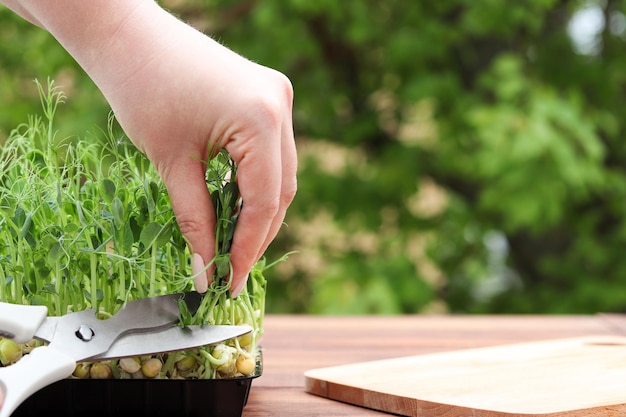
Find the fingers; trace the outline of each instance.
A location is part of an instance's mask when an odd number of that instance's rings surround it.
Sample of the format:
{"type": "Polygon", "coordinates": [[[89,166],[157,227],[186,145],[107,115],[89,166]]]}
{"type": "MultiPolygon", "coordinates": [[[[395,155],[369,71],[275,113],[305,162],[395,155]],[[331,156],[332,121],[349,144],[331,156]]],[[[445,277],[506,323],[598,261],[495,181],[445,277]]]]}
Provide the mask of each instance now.
{"type": "Polygon", "coordinates": [[[243,206],[235,232],[231,249],[231,259],[233,266],[231,292],[233,296],[237,296],[246,283],[248,273],[263,254],[280,229],[287,209],[294,197],[297,185],[296,180],[297,160],[292,121],[292,108],[293,90],[289,81],[282,77],[286,100],[273,109],[270,105],[262,111],[257,125],[263,133],[246,140],[231,139],[226,148],[238,165],[237,180],[243,202],[243,206]]]}
{"type": "Polygon", "coordinates": [[[214,259],[215,249],[215,217],[214,210],[206,184],[205,179],[206,165],[197,159],[190,156],[172,162],[162,174],[165,183],[171,200],[172,206],[178,225],[190,248],[192,255],[192,271],[196,290],[201,293],[206,292],[213,270],[213,266],[202,272],[207,263],[214,259]]]}
{"type": "MultiPolygon", "coordinates": [[[[203,151],[212,144],[222,144],[237,164],[237,182],[243,204],[237,223],[230,252],[233,271],[231,275],[231,294],[236,297],[245,285],[248,273],[263,254],[280,229],[288,207],[293,199],[296,191],[296,179],[297,161],[292,122],[292,106],[293,90],[288,79],[281,74],[263,69],[261,73],[268,78],[268,89],[239,97],[239,101],[248,103],[244,110],[239,106],[231,108],[225,105],[220,108],[227,114],[209,123],[209,136],[191,134],[192,140],[181,147],[203,151]],[[275,95],[282,89],[283,95],[275,95]],[[221,128],[230,125],[228,129],[221,128]]],[[[215,211],[205,182],[206,166],[199,159],[183,155],[185,150],[168,148],[169,152],[152,153],[163,168],[162,176],[168,189],[177,223],[192,252],[192,270],[195,276],[215,257],[215,211]]],[[[215,269],[211,266],[204,275],[200,273],[195,281],[196,291],[205,292],[215,269]]]]}
{"type": "Polygon", "coordinates": [[[243,157],[238,158],[238,152],[229,151],[238,164],[237,181],[243,203],[242,209],[238,219],[231,249],[231,259],[233,267],[231,290],[233,296],[237,296],[245,284],[247,275],[258,259],[259,251],[266,240],[275,217],[279,210],[279,198],[281,187],[280,147],[271,145],[278,144],[277,140],[257,140],[251,145],[256,147],[243,157]],[[269,146],[261,150],[261,142],[265,143],[269,146]]]}
{"type": "Polygon", "coordinates": [[[256,257],[257,260],[262,257],[270,244],[276,236],[283,224],[287,209],[293,200],[297,190],[297,156],[292,123],[291,110],[290,108],[283,125],[281,136],[281,146],[280,150],[282,171],[281,170],[282,179],[280,193],[279,207],[270,227],[268,234],[256,257]]]}
{"type": "MultiPolygon", "coordinates": [[[[296,184],[297,159],[291,119],[286,118],[279,132],[280,140],[272,139],[250,141],[248,150],[243,152],[238,147],[230,151],[238,165],[237,181],[244,204],[237,225],[231,248],[231,259],[233,266],[231,292],[233,296],[237,296],[245,285],[249,271],[263,254],[280,229],[287,209],[295,194],[296,184]]],[[[205,270],[206,265],[215,257],[215,213],[205,181],[206,166],[201,161],[190,157],[177,161],[170,161],[162,176],[167,187],[176,219],[182,234],[188,242],[192,256],[192,271],[196,290],[201,293],[206,292],[214,269],[213,264],[205,270]]]]}

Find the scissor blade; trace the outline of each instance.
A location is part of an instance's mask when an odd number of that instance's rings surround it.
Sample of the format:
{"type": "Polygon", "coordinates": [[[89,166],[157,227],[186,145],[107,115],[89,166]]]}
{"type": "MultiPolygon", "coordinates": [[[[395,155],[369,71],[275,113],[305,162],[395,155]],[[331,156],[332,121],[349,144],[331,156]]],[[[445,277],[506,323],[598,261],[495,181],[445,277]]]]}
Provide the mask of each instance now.
{"type": "MultiPolygon", "coordinates": [[[[195,312],[200,303],[201,297],[196,293],[187,293],[157,297],[129,302],[120,312],[106,320],[98,320],[94,310],[87,310],[53,318],[45,318],[46,311],[39,308],[30,311],[29,326],[20,326],[15,324],[15,320],[5,320],[1,330],[21,340],[33,336],[50,342],[48,346],[36,347],[29,355],[12,366],[0,369],[0,396],[2,400],[0,412],[1,417],[9,416],[26,398],[45,386],[70,376],[77,362],[106,352],[119,337],[129,332],[136,331],[146,332],[171,327],[178,321],[179,302],[182,297],[191,313],[195,312]],[[32,331],[38,327],[40,331],[32,331]]],[[[3,309],[5,316],[12,309],[4,303],[3,309]]]]}
{"type": "Polygon", "coordinates": [[[220,325],[208,325],[204,326],[188,326],[184,328],[176,326],[156,332],[130,333],[122,336],[115,341],[111,348],[102,354],[88,359],[90,361],[140,356],[184,350],[202,346],[214,344],[243,335],[252,331],[252,327],[245,325],[240,326],[220,325]]]}
{"type": "Polygon", "coordinates": [[[49,316],[51,317],[46,317],[40,326],[35,332],[34,337],[45,342],[49,342],[54,336],[58,322],[62,319],[63,316],[49,316]]]}
{"type": "MultiPolygon", "coordinates": [[[[129,301],[117,314],[105,320],[101,320],[97,318],[93,309],[82,311],[51,319],[57,323],[51,338],[44,337],[49,335],[36,332],[35,337],[50,340],[50,346],[65,353],[78,361],[99,355],[107,351],[120,336],[130,332],[146,332],[159,330],[173,326],[179,319],[179,300],[183,299],[191,313],[195,312],[201,301],[201,295],[195,292],[180,294],[173,294],[137,300],[129,301]]],[[[47,324],[41,327],[43,333],[48,331],[47,324]]]]}

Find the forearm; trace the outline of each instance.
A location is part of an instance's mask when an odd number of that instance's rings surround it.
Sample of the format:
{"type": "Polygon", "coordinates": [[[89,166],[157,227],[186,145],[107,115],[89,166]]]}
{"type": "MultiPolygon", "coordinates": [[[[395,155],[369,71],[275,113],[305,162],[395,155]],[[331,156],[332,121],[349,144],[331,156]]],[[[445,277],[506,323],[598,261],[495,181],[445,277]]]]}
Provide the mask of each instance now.
{"type": "Polygon", "coordinates": [[[0,0],[0,2],[25,19],[53,34],[62,45],[72,52],[76,52],[83,45],[92,44],[96,46],[108,40],[124,21],[132,15],[135,9],[145,3],[155,3],[151,0],[34,0],[0,0]]]}
{"type": "Polygon", "coordinates": [[[30,13],[22,4],[19,0],[0,0],[0,4],[3,4],[11,10],[26,20],[35,25],[41,27],[41,23],[33,16],[30,13]]]}
{"type": "Polygon", "coordinates": [[[162,34],[169,32],[165,29],[180,24],[182,30],[189,30],[187,26],[162,9],[152,0],[19,0],[0,0],[4,4],[24,18],[50,32],[74,58],[106,95],[134,74],[141,70],[144,65],[157,57],[169,40],[162,34]]]}
{"type": "MultiPolygon", "coordinates": [[[[83,68],[107,99],[120,125],[131,140],[152,162],[161,175],[168,189],[176,219],[200,269],[215,256],[215,213],[206,184],[206,160],[211,152],[225,148],[238,165],[237,180],[244,203],[231,249],[233,266],[233,294],[239,293],[245,283],[247,274],[279,230],[296,189],[297,160],[293,135],[292,114],[293,89],[288,79],[282,74],[249,61],[177,19],[152,0],[0,0],[25,18],[50,32],[83,68]]],[[[206,289],[206,278],[198,287],[206,289]]]]}

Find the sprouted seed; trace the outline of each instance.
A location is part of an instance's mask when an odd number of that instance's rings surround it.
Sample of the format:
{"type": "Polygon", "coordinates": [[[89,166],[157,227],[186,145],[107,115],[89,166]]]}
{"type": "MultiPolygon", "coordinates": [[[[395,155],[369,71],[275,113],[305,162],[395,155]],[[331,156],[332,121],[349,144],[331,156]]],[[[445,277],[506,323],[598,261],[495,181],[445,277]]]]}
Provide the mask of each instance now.
{"type": "Polygon", "coordinates": [[[89,375],[91,379],[110,379],[113,374],[112,369],[110,364],[106,362],[96,362],[91,365],[89,371],[89,375]]]}
{"type": "Polygon", "coordinates": [[[197,363],[197,361],[195,357],[191,355],[185,355],[187,356],[183,356],[177,361],[176,362],[176,368],[178,371],[183,373],[192,371],[195,367],[197,363]]]}
{"type": "Polygon", "coordinates": [[[236,361],[236,368],[238,372],[244,375],[250,375],[254,372],[255,368],[255,362],[253,358],[244,356],[245,355],[240,355],[236,361]]]}
{"type": "Polygon", "coordinates": [[[18,344],[11,340],[7,339],[0,339],[0,363],[5,366],[12,364],[18,361],[22,356],[22,352],[21,348],[18,344]]]}
{"type": "MultiPolygon", "coordinates": [[[[61,315],[94,307],[102,319],[112,316],[129,300],[194,290],[190,251],[177,225],[166,189],[154,167],[126,138],[115,133],[113,116],[101,137],[70,141],[58,139],[54,127],[54,114],[65,96],[50,80],[46,89],[38,82],[44,117],[33,116],[12,131],[0,151],[0,297],[0,301],[28,305],[45,305],[50,315],[61,315]]],[[[192,315],[180,301],[180,325],[226,324],[231,325],[249,324],[254,330],[249,334],[214,346],[205,346],[187,351],[157,354],[147,357],[78,364],[72,378],[221,378],[248,375],[254,372],[265,309],[266,270],[289,255],[269,264],[262,258],[252,269],[246,286],[235,299],[230,296],[230,248],[242,202],[236,182],[236,165],[228,153],[224,150],[210,154],[206,164],[206,181],[216,212],[216,246],[214,276],[197,312],[192,315]]],[[[8,339],[0,339],[0,364],[7,367],[42,343],[34,340],[18,346],[8,339]]]]}
{"type": "Polygon", "coordinates": [[[90,373],[91,363],[82,362],[82,363],[77,364],[77,365],[73,373],[73,377],[78,379],[82,379],[89,378],[90,373]]]}
{"type": "Polygon", "coordinates": [[[159,358],[149,358],[142,363],[140,368],[143,375],[147,378],[156,378],[159,374],[163,366],[163,364],[159,358]]]}
{"type": "Polygon", "coordinates": [[[141,370],[142,365],[141,364],[138,358],[133,358],[127,357],[129,358],[123,358],[119,360],[119,366],[121,370],[129,374],[133,374],[141,370]]]}

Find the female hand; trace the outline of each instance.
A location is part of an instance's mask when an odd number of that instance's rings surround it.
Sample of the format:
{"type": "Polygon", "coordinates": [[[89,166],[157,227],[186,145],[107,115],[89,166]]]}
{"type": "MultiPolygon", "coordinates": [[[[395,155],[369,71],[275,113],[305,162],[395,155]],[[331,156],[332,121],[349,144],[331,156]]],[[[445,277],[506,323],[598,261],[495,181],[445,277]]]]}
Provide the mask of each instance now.
{"type": "MultiPolygon", "coordinates": [[[[7,5],[32,22],[48,30],[73,56],[104,94],[126,134],[157,168],[168,190],[177,222],[192,250],[194,271],[199,270],[215,256],[215,214],[205,181],[205,163],[211,150],[226,149],[238,165],[237,182],[244,202],[231,249],[232,270],[231,293],[236,296],[244,286],[249,271],[277,234],[296,191],[297,160],[292,123],[293,90],[289,80],[282,74],[247,60],[177,19],[150,0],[65,0],[51,3],[34,0],[23,0],[18,2],[4,1],[7,5]]],[[[205,292],[212,272],[211,267],[205,276],[196,280],[196,290],[205,292]]]]}

